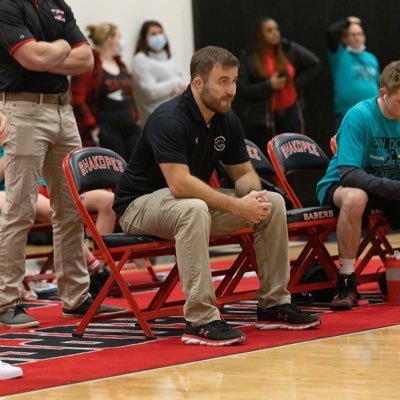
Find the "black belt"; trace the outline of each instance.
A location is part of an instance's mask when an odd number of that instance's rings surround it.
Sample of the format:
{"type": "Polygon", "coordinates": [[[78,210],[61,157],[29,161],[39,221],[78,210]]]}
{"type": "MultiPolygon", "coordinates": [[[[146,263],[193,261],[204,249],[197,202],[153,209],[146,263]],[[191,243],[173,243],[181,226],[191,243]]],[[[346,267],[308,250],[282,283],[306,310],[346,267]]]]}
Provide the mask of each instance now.
{"type": "Polygon", "coordinates": [[[69,93],[51,94],[42,93],[24,92],[0,92],[0,101],[24,101],[49,104],[66,105],[71,103],[71,97],[69,93]]]}

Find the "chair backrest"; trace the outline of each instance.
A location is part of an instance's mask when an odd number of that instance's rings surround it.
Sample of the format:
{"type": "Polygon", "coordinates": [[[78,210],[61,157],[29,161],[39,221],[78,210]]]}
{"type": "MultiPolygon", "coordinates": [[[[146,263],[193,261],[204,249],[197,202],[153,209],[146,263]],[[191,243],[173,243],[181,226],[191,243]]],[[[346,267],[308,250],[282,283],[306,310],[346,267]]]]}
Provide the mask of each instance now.
{"type": "Polygon", "coordinates": [[[264,154],[256,144],[249,140],[245,138],[246,148],[251,162],[255,170],[260,177],[261,182],[263,189],[276,192],[282,195],[285,201],[286,207],[288,209],[292,209],[293,205],[286,192],[283,187],[279,187],[279,181],[275,170],[268,158],[264,154]]]}
{"type": "MultiPolygon", "coordinates": [[[[125,160],[119,155],[111,150],[99,147],[84,147],[86,148],[75,149],[65,156],[63,163],[63,168],[72,196],[73,200],[92,236],[98,245],[101,240],[100,235],[80,195],[88,191],[98,189],[113,189],[119,181],[126,166],[125,160]]],[[[104,242],[100,246],[105,247],[104,242]]]]}
{"type": "Polygon", "coordinates": [[[69,182],[73,181],[75,187],[78,194],[97,189],[111,189],[115,187],[121,177],[126,165],[126,161],[119,155],[113,151],[105,148],[97,147],[87,147],[74,150],[65,157],[63,164],[64,171],[69,182]]]}
{"type": "Polygon", "coordinates": [[[246,148],[252,164],[254,168],[260,177],[263,177],[269,179],[275,179],[276,175],[274,168],[271,163],[268,159],[255,143],[245,138],[246,148]]]}
{"type": "MultiPolygon", "coordinates": [[[[274,169],[271,163],[265,155],[261,151],[258,146],[251,141],[245,138],[245,143],[247,151],[251,161],[252,165],[257,173],[260,177],[265,179],[273,184],[275,182],[276,174],[274,169]]],[[[233,184],[228,175],[222,163],[217,167],[218,176],[222,187],[226,187],[233,188],[233,184]]]]}
{"type": "Polygon", "coordinates": [[[275,170],[281,185],[287,193],[295,208],[314,206],[318,204],[315,191],[316,185],[324,174],[329,164],[329,159],[325,153],[317,143],[311,138],[303,134],[293,133],[284,133],[276,136],[268,142],[267,149],[273,166],[275,170]]]}

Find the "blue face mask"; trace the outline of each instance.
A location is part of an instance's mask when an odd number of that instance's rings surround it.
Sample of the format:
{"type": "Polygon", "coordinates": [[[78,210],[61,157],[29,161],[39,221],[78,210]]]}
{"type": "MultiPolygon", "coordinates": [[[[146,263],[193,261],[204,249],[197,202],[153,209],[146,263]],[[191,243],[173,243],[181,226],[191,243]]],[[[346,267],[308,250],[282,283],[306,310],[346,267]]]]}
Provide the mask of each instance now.
{"type": "Polygon", "coordinates": [[[121,37],[118,44],[118,48],[117,51],[119,55],[121,55],[125,48],[125,43],[124,38],[121,37]]]}
{"type": "Polygon", "coordinates": [[[147,41],[148,45],[152,51],[158,52],[162,50],[165,46],[167,43],[167,39],[165,35],[163,34],[156,34],[158,35],[153,35],[148,38],[147,41]]]}

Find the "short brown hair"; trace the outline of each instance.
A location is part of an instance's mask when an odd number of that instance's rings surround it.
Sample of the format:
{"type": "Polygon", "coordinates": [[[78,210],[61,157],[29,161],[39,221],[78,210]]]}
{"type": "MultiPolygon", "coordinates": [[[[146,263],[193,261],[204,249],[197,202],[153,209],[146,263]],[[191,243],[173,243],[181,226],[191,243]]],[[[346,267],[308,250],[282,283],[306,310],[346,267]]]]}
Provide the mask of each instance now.
{"type": "Polygon", "coordinates": [[[225,49],[220,47],[214,46],[207,46],[196,51],[191,58],[190,69],[191,81],[199,74],[204,80],[208,77],[209,73],[217,63],[223,67],[234,67],[239,66],[239,61],[232,53],[225,49]]]}
{"type": "Polygon", "coordinates": [[[393,61],[386,66],[382,72],[380,82],[380,88],[386,88],[390,95],[400,89],[400,61],[393,61]]]}

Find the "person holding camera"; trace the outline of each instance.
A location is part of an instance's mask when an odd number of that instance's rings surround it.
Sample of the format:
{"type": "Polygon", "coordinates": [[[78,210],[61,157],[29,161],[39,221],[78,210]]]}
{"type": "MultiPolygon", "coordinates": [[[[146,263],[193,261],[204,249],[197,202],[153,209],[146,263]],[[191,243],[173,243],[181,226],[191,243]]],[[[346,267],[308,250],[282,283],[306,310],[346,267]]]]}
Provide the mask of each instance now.
{"type": "Polygon", "coordinates": [[[320,62],[317,56],[307,49],[292,41],[282,38],[278,24],[274,19],[267,17],[263,17],[255,23],[251,40],[248,47],[241,56],[238,83],[238,94],[239,100],[238,111],[245,129],[246,137],[252,141],[266,154],[266,144],[274,135],[284,132],[293,132],[304,133],[304,122],[302,113],[303,99],[302,89],[318,70],[320,62]]]}

